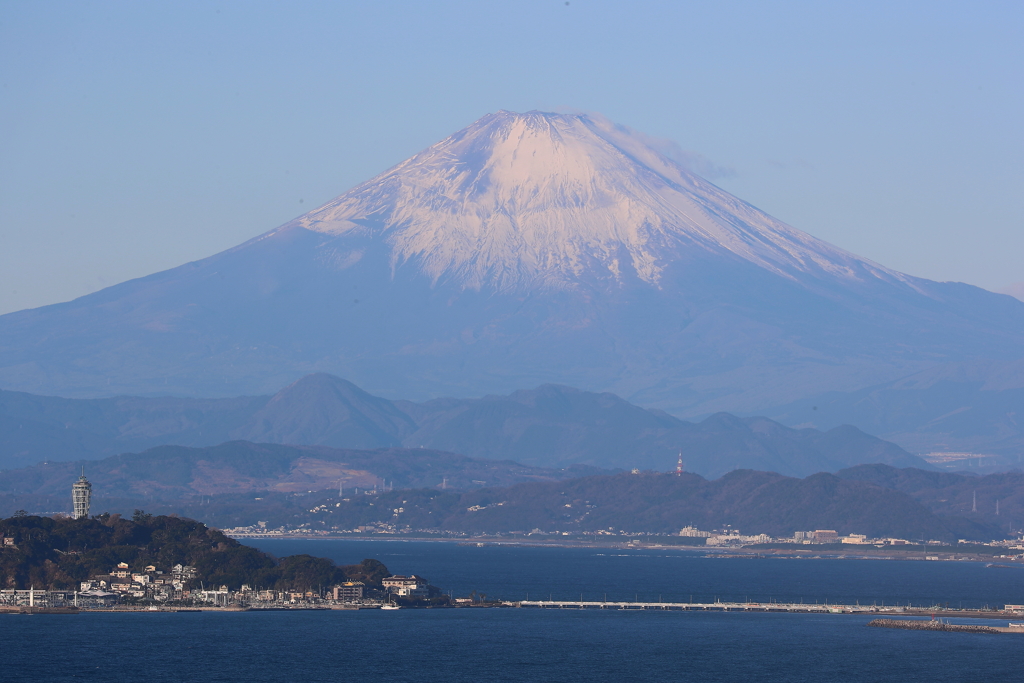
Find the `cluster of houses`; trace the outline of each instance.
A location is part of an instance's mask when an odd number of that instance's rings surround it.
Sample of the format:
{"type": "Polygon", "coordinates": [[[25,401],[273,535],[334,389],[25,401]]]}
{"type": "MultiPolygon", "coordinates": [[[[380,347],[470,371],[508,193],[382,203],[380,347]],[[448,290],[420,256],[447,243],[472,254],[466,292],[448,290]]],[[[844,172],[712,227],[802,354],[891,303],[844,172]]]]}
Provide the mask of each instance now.
{"type": "Polygon", "coordinates": [[[438,591],[424,578],[416,575],[387,577],[383,581],[383,590],[369,588],[362,582],[343,582],[320,591],[274,590],[257,590],[245,584],[237,592],[225,586],[190,589],[188,584],[197,578],[195,567],[176,565],[167,573],[149,565],[140,571],[132,571],[126,563],[119,563],[109,574],[97,575],[81,583],[79,591],[13,590],[0,590],[0,611],[6,606],[45,606],[108,607],[116,604],[145,602],[164,603],[172,602],[223,607],[242,606],[253,608],[289,607],[376,606],[401,598],[422,599],[430,597],[438,591]]]}
{"type": "Polygon", "coordinates": [[[197,570],[192,566],[177,564],[167,573],[151,565],[145,567],[140,571],[132,571],[127,563],[121,562],[107,574],[96,575],[80,583],[80,594],[86,597],[101,597],[103,593],[139,599],[147,599],[162,601],[181,599],[189,582],[197,578],[197,570]]]}
{"type": "Polygon", "coordinates": [[[95,576],[81,583],[78,597],[85,602],[120,602],[126,599],[161,602],[182,600],[216,606],[243,605],[259,606],[313,604],[377,604],[390,595],[412,598],[425,598],[430,596],[430,586],[425,578],[417,576],[391,576],[383,580],[384,596],[372,595],[363,582],[345,582],[330,587],[325,591],[296,591],[258,590],[244,584],[236,592],[224,586],[188,590],[189,583],[198,578],[196,568],[185,565],[176,565],[167,573],[151,565],[139,571],[132,571],[127,563],[120,563],[107,574],[95,576]]]}
{"type": "Polygon", "coordinates": [[[345,582],[330,587],[321,593],[313,590],[298,591],[255,590],[247,585],[242,585],[240,591],[230,591],[226,586],[192,592],[190,596],[193,601],[218,606],[243,605],[255,608],[266,607],[325,606],[377,606],[390,600],[392,596],[418,599],[431,597],[431,588],[425,578],[413,576],[393,576],[383,579],[383,593],[369,588],[362,582],[345,582]]]}

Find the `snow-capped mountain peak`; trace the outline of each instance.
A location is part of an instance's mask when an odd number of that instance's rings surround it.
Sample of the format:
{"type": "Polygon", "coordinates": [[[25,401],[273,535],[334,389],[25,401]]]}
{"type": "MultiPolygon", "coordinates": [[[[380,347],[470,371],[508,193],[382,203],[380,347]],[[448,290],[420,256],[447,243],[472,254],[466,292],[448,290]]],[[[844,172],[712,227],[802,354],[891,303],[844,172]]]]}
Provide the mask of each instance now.
{"type": "Polygon", "coordinates": [[[785,225],[701,178],[649,146],[642,137],[595,116],[501,111],[488,116],[283,227],[299,226],[329,235],[371,237],[387,241],[393,266],[414,262],[431,278],[458,282],[468,288],[515,289],[542,285],[564,287],[595,276],[620,281],[635,278],[657,287],[664,267],[693,249],[732,254],[791,279],[808,272],[856,279],[871,275],[889,278],[901,276],[785,225]]]}

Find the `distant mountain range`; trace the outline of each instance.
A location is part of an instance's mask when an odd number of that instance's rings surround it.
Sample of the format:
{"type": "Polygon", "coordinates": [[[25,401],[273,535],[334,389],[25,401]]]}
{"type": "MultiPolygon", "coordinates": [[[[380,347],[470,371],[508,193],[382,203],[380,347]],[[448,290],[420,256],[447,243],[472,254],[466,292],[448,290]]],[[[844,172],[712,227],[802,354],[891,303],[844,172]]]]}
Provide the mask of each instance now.
{"type": "MultiPolygon", "coordinates": [[[[850,423],[871,430],[854,393],[944,365],[976,361],[1012,363],[1024,356],[1024,302],[964,284],[934,282],[895,272],[796,230],[709,183],[648,144],[650,139],[595,116],[501,111],[488,116],[303,216],[221,254],[112,287],[70,302],[0,316],[0,385],[12,390],[81,397],[268,394],[305,375],[322,371],[344,376],[380,394],[422,401],[441,396],[481,396],[552,383],[613,392],[634,403],[693,418],[724,411],[754,414],[826,395],[853,397],[831,403],[831,424],[850,423]]],[[[379,413],[355,431],[390,434],[392,414],[379,413]]],[[[990,409],[975,392],[961,405],[981,415],[990,409]]],[[[218,404],[224,413],[246,408],[243,402],[218,404]]],[[[796,410],[790,425],[811,421],[796,410]]],[[[923,427],[908,420],[901,435],[923,427]]],[[[169,422],[190,421],[167,411],[169,422]]]]}
{"type": "MultiPolygon", "coordinates": [[[[598,394],[555,385],[476,399],[439,399],[422,403],[392,401],[371,395],[347,381],[325,374],[314,374],[301,379],[272,396],[223,399],[183,399],[122,397],[106,399],[64,399],[0,391],[0,466],[10,469],[47,461],[90,460],[167,444],[201,448],[188,457],[203,460],[204,448],[230,440],[350,449],[431,449],[488,461],[514,461],[530,467],[557,471],[577,464],[601,468],[673,470],[681,453],[685,469],[713,478],[735,469],[759,469],[800,476],[867,463],[930,468],[924,461],[891,444],[844,425],[827,431],[788,428],[765,418],[742,418],[720,413],[697,423],[683,421],[656,410],[643,409],[609,393],[598,394]]],[[[181,451],[163,447],[127,459],[174,460],[181,451]]],[[[230,474],[219,465],[210,467],[226,482],[230,474]]],[[[469,476],[494,483],[490,476],[469,476]]],[[[398,477],[379,471],[376,477],[398,477]]],[[[401,485],[415,485],[408,478],[401,485]]]]}
{"type": "Polygon", "coordinates": [[[960,453],[957,467],[982,472],[1003,471],[1024,466],[1024,360],[1011,361],[974,360],[940,365],[899,380],[848,393],[836,392],[808,398],[766,411],[769,416],[786,424],[828,429],[841,424],[851,423],[916,453],[960,453]]]}

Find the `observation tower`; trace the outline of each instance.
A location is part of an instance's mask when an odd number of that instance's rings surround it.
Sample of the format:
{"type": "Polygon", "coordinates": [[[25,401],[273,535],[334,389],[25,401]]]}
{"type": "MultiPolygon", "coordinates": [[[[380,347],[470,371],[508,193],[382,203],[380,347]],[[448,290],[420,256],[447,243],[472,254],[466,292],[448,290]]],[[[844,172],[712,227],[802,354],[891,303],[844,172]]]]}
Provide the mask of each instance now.
{"type": "Polygon", "coordinates": [[[87,518],[89,514],[91,498],[91,483],[85,478],[83,466],[82,476],[73,484],[72,490],[73,506],[73,518],[78,519],[87,518]]]}

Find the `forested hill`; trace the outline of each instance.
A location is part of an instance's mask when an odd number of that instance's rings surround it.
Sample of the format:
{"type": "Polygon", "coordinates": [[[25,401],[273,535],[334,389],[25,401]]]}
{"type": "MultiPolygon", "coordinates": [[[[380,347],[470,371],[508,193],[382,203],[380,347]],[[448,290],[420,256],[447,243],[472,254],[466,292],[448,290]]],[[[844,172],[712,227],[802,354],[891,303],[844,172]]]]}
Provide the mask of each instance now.
{"type": "MultiPolygon", "coordinates": [[[[361,527],[398,532],[506,533],[531,531],[589,533],[607,530],[646,533],[675,533],[690,524],[709,530],[731,526],[744,532],[784,536],[800,530],[829,529],[872,536],[955,541],[960,538],[981,541],[1006,537],[1008,525],[1018,529],[1024,521],[1024,508],[1009,504],[1015,499],[1007,490],[999,517],[956,505],[920,500],[915,492],[821,472],[801,480],[769,472],[738,470],[712,481],[695,474],[644,473],[589,476],[561,481],[526,482],[512,486],[457,490],[437,487],[339,495],[337,490],[291,493],[271,492],[213,495],[190,501],[154,503],[160,512],[196,515],[222,528],[254,525],[261,520],[269,528],[285,527],[329,531],[349,531],[361,527]]],[[[131,509],[136,500],[103,499],[104,509],[131,509]]],[[[896,474],[913,480],[915,470],[892,470],[896,474]]],[[[979,511],[988,494],[978,489],[979,511]]],[[[1010,475],[1003,475],[1007,489],[1015,487],[1010,475]]],[[[1016,489],[1024,492],[1024,482],[1017,482],[1016,489]]]]}
{"type": "Polygon", "coordinates": [[[90,519],[52,518],[20,515],[0,520],[0,534],[15,545],[0,545],[0,585],[5,589],[75,589],[80,582],[96,574],[106,574],[120,562],[126,562],[133,571],[140,571],[149,564],[166,571],[177,564],[194,566],[199,574],[193,583],[217,586],[226,585],[236,591],[243,583],[254,587],[284,590],[325,586],[346,581],[361,581],[377,586],[390,573],[380,561],[368,559],[357,565],[339,567],[331,560],[303,555],[286,557],[280,560],[228,537],[219,531],[194,520],[170,516],[153,516],[138,512],[131,520],[107,514],[90,519]]]}
{"type": "Polygon", "coordinates": [[[998,526],[1005,530],[1024,528],[1024,472],[1019,470],[976,476],[957,473],[924,471],[913,468],[899,469],[880,464],[852,467],[838,472],[836,476],[846,480],[867,482],[885,488],[907,493],[930,509],[940,514],[960,514],[998,526]]]}
{"type": "Polygon", "coordinates": [[[722,529],[728,524],[744,533],[766,533],[773,536],[790,535],[797,530],[834,529],[842,534],[861,533],[873,537],[919,538],[952,541],[959,539],[986,540],[1005,537],[1005,528],[979,515],[941,514],[929,509],[909,494],[867,482],[842,479],[826,472],[799,479],[768,472],[737,470],[711,482],[695,474],[646,473],[593,476],[559,482],[530,482],[509,487],[457,492],[433,490],[399,491],[338,501],[307,502],[303,521],[310,520],[315,527],[333,525],[345,528],[381,523],[475,533],[542,530],[574,533],[612,529],[636,532],[673,533],[689,524],[704,529],[722,529]]]}
{"type": "Polygon", "coordinates": [[[263,491],[304,492],[340,487],[347,489],[400,488],[418,488],[443,484],[462,489],[488,486],[503,486],[530,480],[556,480],[602,472],[597,467],[577,466],[564,469],[535,468],[510,461],[485,460],[428,449],[398,449],[352,450],[313,446],[293,446],[236,441],[205,448],[162,446],[137,454],[123,454],[92,462],[52,462],[6,472],[0,478],[0,515],[20,510],[56,512],[68,509],[70,487],[83,467],[93,485],[94,500],[139,499],[138,507],[152,508],[154,502],[179,501],[189,496],[263,491]]]}

